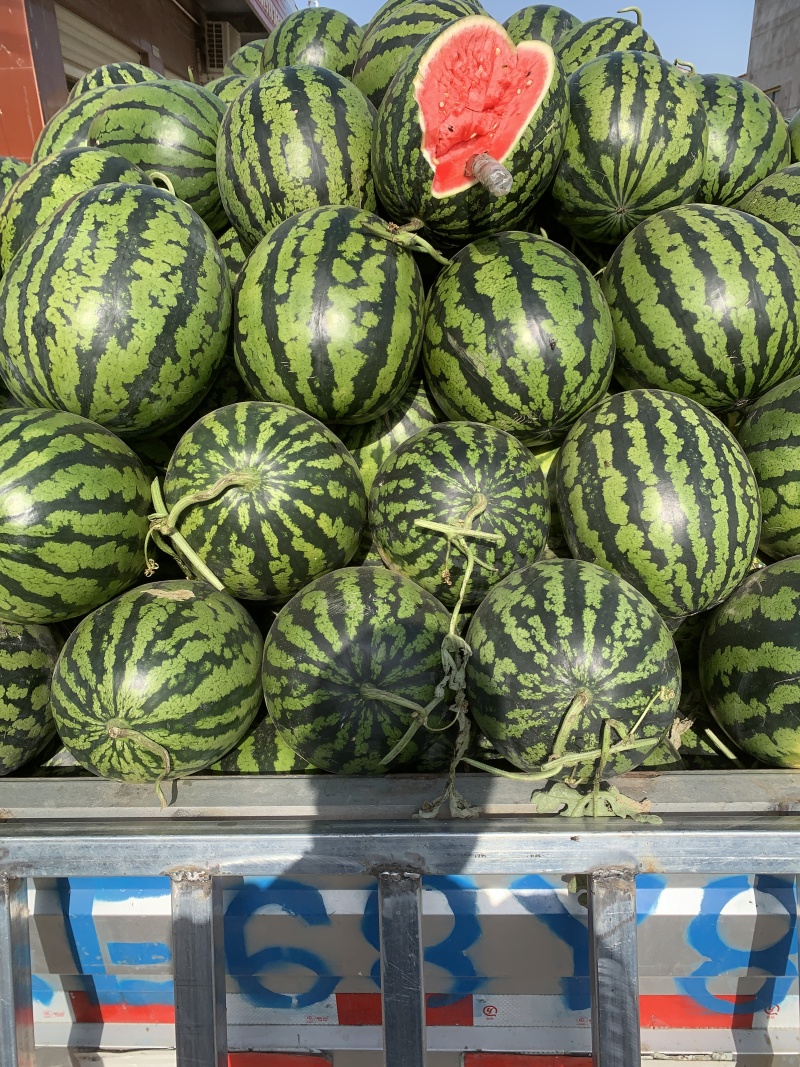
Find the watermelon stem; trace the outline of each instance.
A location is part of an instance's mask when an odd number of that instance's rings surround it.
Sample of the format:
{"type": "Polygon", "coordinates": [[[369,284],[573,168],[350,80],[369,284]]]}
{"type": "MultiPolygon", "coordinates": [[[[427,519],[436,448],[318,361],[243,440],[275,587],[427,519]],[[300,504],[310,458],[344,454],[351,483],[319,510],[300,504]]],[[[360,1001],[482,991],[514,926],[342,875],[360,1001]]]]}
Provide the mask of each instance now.
{"type": "Polygon", "coordinates": [[[162,784],[163,780],[171,772],[171,762],[169,753],[166,749],[139,731],[123,726],[119,726],[112,720],[107,727],[108,736],[113,739],[129,739],[143,748],[158,756],[162,760],[163,768],[155,783],[156,790],[162,810],[168,806],[163,793],[162,784]]]}
{"type": "Polygon", "coordinates": [[[703,730],[710,742],[717,749],[737,766],[741,768],[743,764],[736,756],[712,730],[707,727],[703,730]]]}
{"type": "Polygon", "coordinates": [[[677,58],[673,61],[673,65],[681,69],[685,69],[691,76],[696,74],[696,66],[690,62],[681,60],[677,58]]]}
{"type": "Polygon", "coordinates": [[[487,153],[481,153],[471,156],[465,165],[465,177],[473,178],[479,183],[493,196],[498,197],[507,195],[511,190],[513,183],[513,177],[511,173],[504,165],[487,153]]]}
{"type": "Polygon", "coordinates": [[[173,195],[175,195],[175,191],[174,186],[170,179],[165,173],[156,170],[148,172],[148,175],[157,187],[162,187],[164,188],[173,195]]]}
{"type": "Polygon", "coordinates": [[[561,723],[553,745],[549,760],[555,759],[563,755],[570,737],[579,723],[581,715],[591,700],[591,693],[584,688],[579,688],[575,694],[567,710],[561,723]]]}
{"type": "Polygon", "coordinates": [[[393,223],[388,223],[383,226],[364,224],[364,229],[371,233],[384,238],[409,251],[421,251],[426,253],[443,265],[448,265],[451,261],[441,253],[431,244],[414,231],[422,225],[421,220],[413,219],[403,227],[393,223]]]}
{"type": "Polygon", "coordinates": [[[618,13],[624,13],[631,12],[635,13],[638,26],[642,26],[643,22],[643,18],[641,10],[637,7],[633,6],[629,6],[621,9],[618,9],[618,13]]]}

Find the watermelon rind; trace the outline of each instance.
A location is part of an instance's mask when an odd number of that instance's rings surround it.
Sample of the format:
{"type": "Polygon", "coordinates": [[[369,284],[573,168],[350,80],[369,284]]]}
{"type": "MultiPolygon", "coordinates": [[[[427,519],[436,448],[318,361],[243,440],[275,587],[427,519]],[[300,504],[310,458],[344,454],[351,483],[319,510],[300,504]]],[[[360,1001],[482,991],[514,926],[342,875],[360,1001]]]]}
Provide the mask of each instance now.
{"type": "Polygon", "coordinates": [[[9,191],[15,183],[28,169],[28,164],[22,160],[9,156],[0,156],[0,206],[9,191]]]}
{"type": "Polygon", "coordinates": [[[761,219],[782,232],[796,245],[800,245],[800,164],[793,163],[764,179],[755,186],[739,201],[737,208],[761,219]]]}
{"type": "Polygon", "coordinates": [[[93,89],[114,85],[124,85],[165,80],[164,76],[153,69],[140,64],[128,62],[115,62],[99,66],[90,71],[78,80],[73,86],[69,94],[68,100],[72,101],[81,95],[93,89]]]}
{"type": "Polygon", "coordinates": [[[224,68],[227,74],[243,76],[249,79],[259,77],[261,60],[264,47],[268,38],[264,37],[247,43],[241,46],[233,52],[226,62],[224,68]]]}
{"type": "Polygon", "coordinates": [[[325,6],[316,5],[297,9],[289,13],[277,26],[265,43],[261,60],[261,72],[287,66],[308,65],[322,67],[336,72],[349,79],[363,38],[363,31],[357,23],[342,11],[325,6]]]}
{"type": "Polygon", "coordinates": [[[547,41],[557,52],[560,41],[566,34],[581,25],[581,20],[566,10],[557,6],[548,4],[534,4],[520,9],[510,16],[503,24],[513,41],[519,43],[524,40],[537,39],[547,41]]]}
{"type": "Polygon", "coordinates": [[[557,52],[565,73],[568,77],[582,66],[599,56],[622,51],[635,51],[660,56],[660,51],[654,39],[643,27],[640,20],[634,21],[624,18],[601,16],[581,23],[561,36],[556,45],[557,52]]]}
{"type": "Polygon", "coordinates": [[[43,752],[56,733],[56,729],[49,706],[52,673],[63,642],[55,629],[46,626],[0,623],[0,777],[13,772],[43,752]]]}

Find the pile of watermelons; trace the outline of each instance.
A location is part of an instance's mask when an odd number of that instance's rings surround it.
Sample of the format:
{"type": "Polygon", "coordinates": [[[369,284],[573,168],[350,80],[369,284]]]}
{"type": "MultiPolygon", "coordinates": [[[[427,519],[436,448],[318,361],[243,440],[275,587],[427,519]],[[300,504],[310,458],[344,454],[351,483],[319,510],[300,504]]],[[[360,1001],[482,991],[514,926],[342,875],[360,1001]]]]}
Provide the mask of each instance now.
{"type": "Polygon", "coordinates": [[[0,568],[0,774],[56,773],[65,762],[113,779],[156,782],[207,769],[227,774],[314,770],[353,775],[479,767],[556,783],[539,810],[632,811],[603,781],[634,766],[800,766],[800,163],[800,121],[788,124],[765,93],[739,79],[664,60],[636,10],[583,22],[556,6],[527,6],[501,26],[474,0],[388,0],[365,28],[332,8],[303,8],[231,58],[228,75],[206,85],[164,79],[137,65],[116,64],[90,72],[40,134],[31,163],[0,159],[0,568]]]}

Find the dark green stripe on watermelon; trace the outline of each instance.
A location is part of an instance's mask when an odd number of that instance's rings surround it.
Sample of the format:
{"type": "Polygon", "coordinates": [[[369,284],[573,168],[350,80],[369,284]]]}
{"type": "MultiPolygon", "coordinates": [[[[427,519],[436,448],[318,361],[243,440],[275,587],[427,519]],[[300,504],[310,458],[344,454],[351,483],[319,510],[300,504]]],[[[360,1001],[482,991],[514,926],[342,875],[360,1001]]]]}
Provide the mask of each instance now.
{"type": "Polygon", "coordinates": [[[123,85],[159,81],[164,80],[164,76],[152,69],[141,64],[126,62],[116,62],[97,67],[90,71],[76,82],[69,94],[70,101],[90,90],[111,85],[123,85]]]}
{"type": "Polygon", "coordinates": [[[52,708],[58,731],[65,745],[83,766],[107,778],[138,782],[181,777],[211,765],[237,744],[252,722],[262,701],[259,682],[262,641],[257,627],[239,602],[201,582],[174,581],[152,583],[130,591],[92,613],[75,628],[61,653],[52,680],[52,708]],[[169,755],[169,769],[157,750],[159,746],[169,755]]]}
{"type": "MultiPolygon", "coordinates": [[[[317,768],[339,774],[378,774],[387,770],[379,764],[411,726],[413,712],[382,695],[386,693],[425,706],[433,699],[436,687],[443,677],[441,647],[449,626],[449,613],[437,599],[413,582],[381,567],[345,568],[320,578],[301,591],[280,611],[265,641],[262,680],[268,711],[287,744],[317,768]]],[[[410,765],[439,736],[420,728],[392,763],[392,770],[410,765]]],[[[446,698],[430,718],[430,726],[441,727],[451,719],[446,698]]]]}
{"type": "Polygon", "coordinates": [[[95,116],[122,89],[124,85],[107,85],[86,91],[66,104],[45,124],[34,146],[31,162],[36,163],[48,156],[72,148],[88,145],[88,130],[95,116]]]}
{"type": "Polygon", "coordinates": [[[572,232],[582,238],[615,244],[646,217],[670,207],[693,199],[702,177],[708,137],[706,111],[688,76],[658,57],[641,52],[614,52],[588,62],[569,79],[570,116],[563,153],[551,189],[553,214],[572,232]]]}
{"type": "Polygon", "coordinates": [[[649,386],[677,391],[719,412],[745,404],[797,371],[800,359],[800,259],[790,239],[752,216],[731,208],[695,204],[665,211],[643,223],[618,246],[602,276],[602,285],[611,310],[617,342],[616,375],[625,386],[649,386]]]}
{"type": "Polygon", "coordinates": [[[73,198],[35,231],[0,282],[0,368],[13,395],[27,406],[62,407],[95,420],[122,434],[154,433],[180,421],[198,402],[213,379],[226,349],[231,300],[227,269],[215,239],[203,222],[188,206],[167,192],[148,185],[100,185],[73,198]]]}
{"type": "Polygon", "coordinates": [[[351,207],[319,207],[297,214],[274,229],[248,258],[235,293],[235,360],[246,385],[255,397],[301,408],[325,422],[361,423],[376,418],[398,401],[413,374],[422,338],[424,299],[422,280],[412,253],[394,241],[380,217],[351,207]]]}
{"type": "Polygon", "coordinates": [[[350,79],[363,36],[362,28],[344,12],[323,6],[312,6],[294,10],[277,26],[265,44],[261,61],[261,72],[282,67],[302,65],[311,65],[332,70],[350,79]]]}
{"type": "Polygon", "coordinates": [[[614,394],[582,416],[571,429],[558,455],[557,502],[572,555],[616,572],[648,597],[665,618],[680,617],[709,608],[728,596],[747,573],[758,547],[761,517],[757,483],[744,451],[726,427],[704,407],[675,393],[656,390],[636,390],[614,394]]]}
{"type": "Polygon", "coordinates": [[[259,77],[261,60],[264,47],[268,38],[263,38],[247,43],[234,51],[225,64],[225,71],[230,74],[243,76],[249,79],[259,77]]]}
{"type": "Polygon", "coordinates": [[[21,160],[14,157],[6,156],[0,156],[0,204],[19,177],[20,177],[28,170],[28,164],[21,160]]]}
{"type": "Polygon", "coordinates": [[[226,264],[231,288],[235,286],[237,279],[249,253],[242,242],[234,228],[230,226],[218,239],[219,246],[226,264]]]}
{"type": "Polygon", "coordinates": [[[637,9],[622,9],[636,11],[638,21],[634,22],[624,18],[602,17],[587,20],[561,36],[555,47],[565,73],[568,77],[581,66],[602,55],[631,50],[660,56],[660,51],[654,39],[641,25],[640,14],[637,9]]]}
{"type": "Polygon", "coordinates": [[[761,219],[782,232],[792,240],[795,245],[800,245],[800,164],[795,163],[778,171],[766,178],[748,192],[737,204],[737,208],[761,219]]]}
{"type": "Polygon", "coordinates": [[[222,200],[230,220],[243,240],[253,247],[276,225],[300,211],[325,204],[343,204],[374,210],[375,198],[369,161],[373,119],[370,105],[358,89],[335,72],[315,67],[286,67],[266,73],[252,83],[229,107],[219,134],[217,169],[222,200]]]}
{"type": "Polygon", "coordinates": [[[551,4],[536,4],[519,9],[504,22],[504,26],[514,42],[518,43],[524,40],[541,39],[552,45],[557,52],[559,43],[564,36],[581,25],[581,20],[564,9],[551,4]]]}
{"type": "Polygon", "coordinates": [[[550,240],[527,233],[509,232],[480,240],[461,250],[438,276],[428,297],[422,362],[433,396],[448,418],[481,421],[517,435],[526,445],[548,442],[563,436],[574,419],[603,396],[610,381],[614,358],[614,336],[610,314],[598,282],[572,254],[550,240]]]}
{"type": "Polygon", "coordinates": [[[206,769],[205,774],[248,775],[307,774],[317,771],[288,745],[272,720],[265,711],[239,743],[219,761],[206,769]]]}
{"type": "Polygon", "coordinates": [[[56,728],[49,708],[51,677],[62,643],[56,631],[46,626],[0,623],[0,777],[11,773],[42,752],[55,734],[56,728]]]}

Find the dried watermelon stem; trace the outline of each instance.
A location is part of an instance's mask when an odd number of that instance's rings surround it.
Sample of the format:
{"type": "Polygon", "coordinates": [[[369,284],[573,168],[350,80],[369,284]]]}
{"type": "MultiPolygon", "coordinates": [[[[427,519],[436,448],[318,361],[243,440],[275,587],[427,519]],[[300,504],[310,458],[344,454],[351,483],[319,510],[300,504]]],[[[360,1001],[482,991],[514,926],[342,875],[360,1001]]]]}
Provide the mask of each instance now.
{"type": "Polygon", "coordinates": [[[631,12],[635,13],[636,17],[637,25],[642,26],[643,22],[643,18],[641,10],[637,7],[633,6],[629,6],[621,9],[618,9],[618,13],[624,13],[631,12]]]}
{"type": "Polygon", "coordinates": [[[676,58],[673,63],[674,66],[680,69],[685,70],[691,75],[696,75],[696,66],[690,62],[676,58]]]}
{"type": "Polygon", "coordinates": [[[391,222],[381,225],[365,224],[364,229],[368,232],[386,239],[399,246],[411,252],[417,251],[426,253],[439,263],[447,266],[451,261],[415,231],[424,225],[421,220],[414,218],[404,226],[391,222]]]}
{"type": "Polygon", "coordinates": [[[465,176],[474,178],[493,196],[498,197],[506,195],[510,192],[513,184],[513,177],[510,171],[501,163],[487,153],[481,153],[473,156],[468,160],[465,169],[465,176]]]}
{"type": "Polygon", "coordinates": [[[108,736],[113,739],[126,739],[157,756],[162,760],[163,768],[155,783],[156,790],[162,810],[166,807],[167,803],[162,790],[162,783],[164,779],[171,771],[171,762],[168,750],[141,732],[125,726],[121,726],[112,720],[107,727],[108,736]]]}

